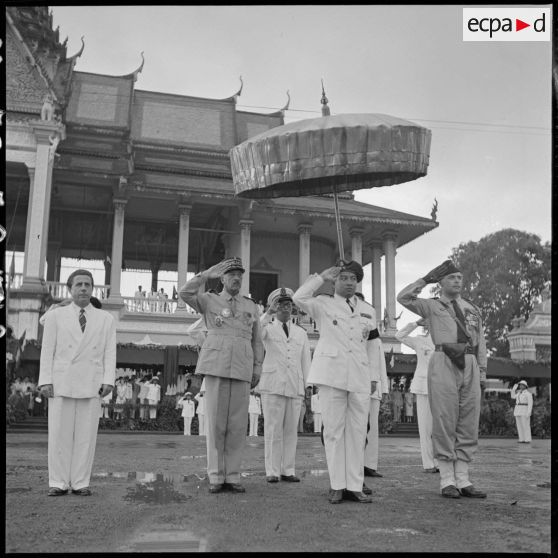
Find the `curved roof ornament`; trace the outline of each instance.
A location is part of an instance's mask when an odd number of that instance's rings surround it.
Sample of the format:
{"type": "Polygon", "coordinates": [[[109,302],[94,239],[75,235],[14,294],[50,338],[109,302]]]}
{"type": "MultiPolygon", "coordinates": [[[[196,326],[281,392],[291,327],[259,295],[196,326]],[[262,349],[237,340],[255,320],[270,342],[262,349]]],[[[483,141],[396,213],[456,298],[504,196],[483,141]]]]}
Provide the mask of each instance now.
{"type": "Polygon", "coordinates": [[[77,58],[81,57],[82,54],[84,50],[85,44],[84,40],[84,36],[81,36],[81,42],[82,44],[80,49],[77,53],[72,56],[68,57],[67,60],[70,61],[77,60],[77,58]]]}
{"type": "Polygon", "coordinates": [[[330,110],[328,104],[328,100],[326,96],[323,80],[323,78],[321,79],[322,87],[322,95],[321,99],[322,109],[322,116],[330,116],[330,110]]]}
{"type": "Polygon", "coordinates": [[[141,73],[142,70],[144,66],[145,60],[144,56],[144,52],[143,50],[140,54],[140,55],[142,59],[140,66],[134,71],[128,74],[119,77],[124,78],[132,78],[134,82],[137,81],[137,77],[139,73],[141,73]]]}
{"type": "Polygon", "coordinates": [[[242,76],[239,76],[240,82],[240,89],[231,97],[234,101],[235,103],[237,102],[237,98],[241,95],[243,88],[243,81],[242,76]]]}
{"type": "Polygon", "coordinates": [[[287,111],[288,110],[290,105],[291,99],[289,92],[289,90],[286,91],[286,92],[288,100],[287,101],[286,105],[281,109],[281,114],[282,112],[284,116],[285,111],[287,111]]]}

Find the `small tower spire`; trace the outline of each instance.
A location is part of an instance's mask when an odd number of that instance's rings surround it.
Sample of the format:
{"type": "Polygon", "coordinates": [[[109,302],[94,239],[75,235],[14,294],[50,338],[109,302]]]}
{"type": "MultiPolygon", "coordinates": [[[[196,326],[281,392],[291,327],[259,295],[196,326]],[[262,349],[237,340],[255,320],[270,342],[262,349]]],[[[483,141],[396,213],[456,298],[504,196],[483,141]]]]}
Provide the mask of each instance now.
{"type": "Polygon", "coordinates": [[[328,104],[328,100],[326,96],[324,86],[323,79],[323,77],[321,81],[322,85],[322,95],[321,99],[322,109],[322,116],[329,116],[330,114],[330,110],[328,104]]]}

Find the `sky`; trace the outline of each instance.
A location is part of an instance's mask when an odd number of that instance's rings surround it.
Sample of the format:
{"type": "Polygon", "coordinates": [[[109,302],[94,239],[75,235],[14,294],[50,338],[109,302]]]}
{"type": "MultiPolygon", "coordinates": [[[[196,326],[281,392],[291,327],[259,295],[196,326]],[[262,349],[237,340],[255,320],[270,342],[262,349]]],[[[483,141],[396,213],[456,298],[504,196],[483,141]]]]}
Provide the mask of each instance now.
{"type": "MultiPolygon", "coordinates": [[[[396,292],[450,256],[453,247],[508,227],[538,234],[544,242],[551,239],[551,42],[463,42],[462,37],[462,10],[463,6],[314,5],[296,6],[53,6],[54,27],[59,26],[61,40],[68,36],[68,56],[78,51],[84,35],[85,49],[74,69],[115,76],[130,73],[140,65],[142,50],[146,61],[135,89],[213,98],[226,98],[238,91],[240,75],[245,83],[237,107],[247,111],[272,112],[286,105],[288,89],[292,98],[285,122],[320,116],[321,78],[325,85],[331,113],[381,113],[408,119],[433,130],[428,176],[406,184],[354,192],[356,200],[429,218],[434,199],[438,199],[437,229],[398,249],[396,260],[396,292]]],[[[370,299],[370,266],[366,266],[362,292],[370,299]]],[[[121,290],[135,292],[138,278],[124,279],[121,290]]],[[[399,326],[416,318],[405,310],[399,326]]]]}

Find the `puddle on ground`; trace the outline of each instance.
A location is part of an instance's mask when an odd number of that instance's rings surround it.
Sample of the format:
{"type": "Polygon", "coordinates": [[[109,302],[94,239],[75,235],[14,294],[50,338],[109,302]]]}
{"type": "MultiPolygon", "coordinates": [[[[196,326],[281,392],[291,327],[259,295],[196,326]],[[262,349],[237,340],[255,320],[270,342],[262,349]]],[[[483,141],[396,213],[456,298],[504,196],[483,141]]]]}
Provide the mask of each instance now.
{"type": "Polygon", "coordinates": [[[321,476],[328,475],[329,474],[327,469],[311,469],[313,470],[303,471],[300,475],[301,477],[305,477],[307,475],[317,476],[321,476]]]}
{"type": "Polygon", "coordinates": [[[174,473],[167,474],[150,472],[112,472],[101,471],[91,474],[92,478],[101,478],[134,480],[141,483],[148,483],[155,482],[159,477],[163,476],[174,483],[189,482],[197,482],[206,480],[207,476],[204,472],[200,474],[196,473],[187,475],[174,473]]]}
{"type": "Polygon", "coordinates": [[[370,528],[365,531],[371,534],[393,534],[405,536],[410,535],[418,535],[422,532],[412,529],[408,528],[370,528]]]}
{"type": "Polygon", "coordinates": [[[119,551],[124,552],[205,552],[207,547],[207,542],[205,538],[197,536],[193,533],[185,530],[177,529],[171,529],[162,527],[159,529],[155,529],[148,532],[140,532],[119,551]]]}
{"type": "Polygon", "coordinates": [[[176,491],[174,487],[174,477],[169,475],[150,473],[136,473],[136,485],[127,489],[127,493],[124,499],[131,502],[140,503],[158,504],[179,503],[187,501],[190,497],[176,491]]]}

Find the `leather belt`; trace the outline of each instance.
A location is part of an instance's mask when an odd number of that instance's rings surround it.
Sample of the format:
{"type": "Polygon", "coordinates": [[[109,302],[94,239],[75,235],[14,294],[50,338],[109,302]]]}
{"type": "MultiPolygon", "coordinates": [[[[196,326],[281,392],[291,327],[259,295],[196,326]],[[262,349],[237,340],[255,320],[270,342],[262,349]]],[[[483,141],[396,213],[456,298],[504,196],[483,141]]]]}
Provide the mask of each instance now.
{"type": "MultiPolygon", "coordinates": [[[[464,350],[465,354],[471,354],[476,355],[477,351],[477,347],[474,347],[467,345],[464,350]]],[[[435,345],[435,351],[442,352],[443,352],[443,344],[439,344],[435,345]]]]}
{"type": "Polygon", "coordinates": [[[516,403],[516,405],[523,405],[528,406],[528,403],[516,403]]]}

